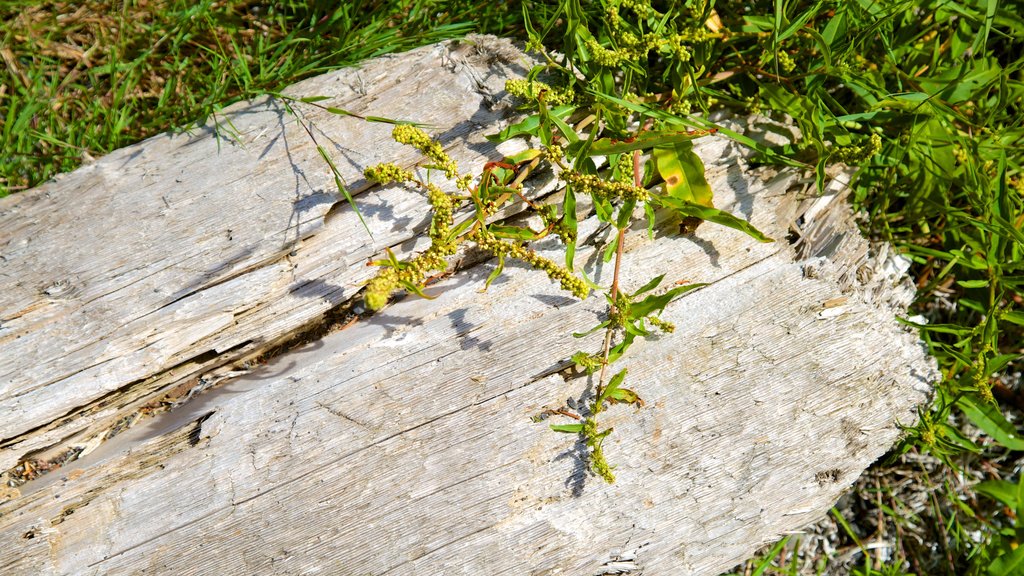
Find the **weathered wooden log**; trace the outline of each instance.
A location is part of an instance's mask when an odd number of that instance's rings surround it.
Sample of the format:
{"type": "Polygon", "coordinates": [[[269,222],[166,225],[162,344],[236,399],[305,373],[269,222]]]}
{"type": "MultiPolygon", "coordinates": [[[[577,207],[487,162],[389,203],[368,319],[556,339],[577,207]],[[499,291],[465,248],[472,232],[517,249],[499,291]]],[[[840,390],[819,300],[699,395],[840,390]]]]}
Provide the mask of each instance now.
{"type": "MultiPolygon", "coordinates": [[[[411,297],[317,340],[326,313],[344,306],[375,271],[364,264],[388,247],[407,254],[422,246],[428,206],[419,193],[399,187],[372,188],[359,176],[363,167],[386,160],[415,165],[417,154],[390,141],[390,127],[301,106],[298,112],[343,172],[373,236],[338,194],[312,140],[278,101],[262,100],[233,106],[198,131],[159,137],[125,148],[44,186],[0,201],[0,322],[0,465],[7,490],[0,508],[0,569],[6,574],[269,573],[390,574],[714,574],[740,561],[762,543],[820,518],[846,487],[899,437],[898,423],[911,423],[936,371],[917,339],[894,321],[913,295],[897,259],[859,236],[838,178],[823,197],[813,196],[803,175],[749,167],[740,148],[721,137],[697,142],[717,203],[779,240],[760,245],[737,231],[707,224],[688,234],[634,235],[622,269],[630,290],[663,272],[668,282],[707,282],[665,310],[678,333],[637,343],[622,363],[647,407],[612,406],[603,421],[616,428],[604,445],[619,480],[610,486],[587,475],[584,446],[531,417],[587,396],[594,382],[567,369],[572,352],[596,349],[600,336],[572,338],[599,321],[604,299],[572,300],[538,272],[510,263],[501,279],[480,292],[495,263],[466,256],[458,272],[432,289],[434,301],[411,297]],[[292,340],[311,340],[263,365],[253,360],[292,340]],[[175,408],[148,418],[157,407],[175,408]]],[[[297,97],[327,95],[327,104],[358,113],[428,122],[465,169],[502,156],[482,138],[515,115],[502,94],[504,78],[525,75],[529,62],[507,42],[477,37],[459,45],[437,45],[302,82],[286,92],[297,97]]],[[[612,273],[600,256],[609,232],[581,209],[579,262],[590,277],[607,284],[612,273]]],[[[558,192],[534,182],[537,196],[558,192]]]]}

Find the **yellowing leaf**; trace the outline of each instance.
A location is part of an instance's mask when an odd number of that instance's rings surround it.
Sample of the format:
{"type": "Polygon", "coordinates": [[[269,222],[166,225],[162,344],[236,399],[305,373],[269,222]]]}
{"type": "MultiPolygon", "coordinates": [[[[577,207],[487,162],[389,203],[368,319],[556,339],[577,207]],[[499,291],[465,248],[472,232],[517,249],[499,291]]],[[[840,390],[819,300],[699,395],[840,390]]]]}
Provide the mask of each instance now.
{"type": "Polygon", "coordinates": [[[701,159],[692,151],[692,142],[678,142],[673,145],[654,148],[653,152],[656,168],[665,182],[665,195],[690,203],[713,208],[712,191],[704,175],[705,168],[701,159]]]}

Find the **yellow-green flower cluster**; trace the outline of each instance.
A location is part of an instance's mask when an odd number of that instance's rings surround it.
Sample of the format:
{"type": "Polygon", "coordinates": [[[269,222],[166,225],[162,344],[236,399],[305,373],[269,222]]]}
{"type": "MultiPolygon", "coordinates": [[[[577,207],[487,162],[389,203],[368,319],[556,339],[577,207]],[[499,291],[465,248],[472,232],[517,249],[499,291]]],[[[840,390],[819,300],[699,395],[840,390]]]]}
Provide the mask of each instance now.
{"type": "Polygon", "coordinates": [[[632,50],[625,48],[614,50],[607,49],[594,39],[592,38],[586,40],[584,44],[590,56],[590,60],[597,65],[608,67],[620,67],[624,62],[637,60],[641,57],[637,50],[632,50]]]}
{"type": "Polygon", "coordinates": [[[433,271],[443,271],[447,269],[447,262],[444,257],[442,247],[435,245],[423,253],[398,267],[384,267],[367,285],[364,300],[368,308],[375,311],[383,308],[393,293],[409,285],[418,286],[422,284],[423,278],[433,271]]]}
{"type": "Polygon", "coordinates": [[[412,181],[414,178],[411,172],[400,167],[393,163],[384,163],[369,167],[364,170],[364,175],[368,180],[382,184],[388,184],[394,182],[401,182],[412,181]]]}
{"type": "Polygon", "coordinates": [[[614,474],[603,453],[602,442],[605,435],[598,432],[596,420],[591,417],[584,420],[583,427],[583,434],[590,449],[590,469],[596,474],[610,484],[615,482],[614,474]]]}
{"type": "Polygon", "coordinates": [[[564,157],[565,153],[563,148],[557,145],[553,145],[543,150],[543,155],[544,159],[553,164],[560,162],[564,157]]]}
{"type": "Polygon", "coordinates": [[[538,213],[547,228],[557,236],[562,239],[564,243],[568,244],[576,241],[577,237],[577,231],[568,226],[564,221],[557,213],[555,205],[545,205],[538,213]]]}
{"type": "Polygon", "coordinates": [[[850,75],[853,70],[849,63],[844,60],[838,60],[833,63],[832,73],[837,76],[841,77],[850,75]]]}
{"type": "Polygon", "coordinates": [[[1019,177],[1015,178],[1009,178],[1009,184],[1011,188],[1017,192],[1020,196],[1024,197],[1024,177],[1019,177]]]}
{"type": "Polygon", "coordinates": [[[433,216],[429,235],[433,243],[444,255],[454,254],[455,247],[446,240],[454,220],[455,203],[451,197],[434,184],[427,184],[428,200],[433,208],[433,216]]]}
{"type": "Polygon", "coordinates": [[[680,115],[689,115],[692,111],[692,103],[689,99],[684,98],[680,99],[674,99],[667,107],[667,111],[673,114],[680,115]]]}
{"type": "Polygon", "coordinates": [[[512,257],[524,261],[536,269],[543,271],[553,280],[559,282],[561,288],[584,300],[589,295],[589,288],[585,282],[576,276],[569,270],[538,254],[534,251],[526,247],[499,239],[482,227],[468,236],[482,249],[496,256],[512,257]]]}
{"type": "Polygon", "coordinates": [[[852,146],[836,147],[831,150],[830,161],[849,163],[855,164],[863,161],[873,156],[881,150],[882,146],[882,141],[880,136],[876,132],[870,136],[867,145],[856,145],[852,146]]]}
{"type": "Polygon", "coordinates": [[[614,172],[617,174],[616,180],[619,182],[628,184],[634,182],[633,169],[633,161],[632,154],[628,153],[623,153],[619,155],[616,163],[614,172]]]}
{"type": "Polygon", "coordinates": [[[408,124],[399,124],[393,129],[392,136],[396,142],[412,146],[434,161],[434,167],[443,170],[448,178],[456,179],[458,175],[457,165],[446,153],[440,143],[436,142],[420,129],[408,124]]]}
{"type": "Polygon", "coordinates": [[[675,34],[664,40],[663,46],[680,62],[689,62],[692,58],[692,54],[687,45],[690,41],[687,35],[681,34],[675,34]]]}
{"type": "Polygon", "coordinates": [[[565,87],[557,88],[551,86],[543,82],[537,81],[529,81],[525,79],[514,79],[506,81],[505,90],[510,94],[524,100],[533,101],[538,99],[543,92],[544,96],[544,102],[549,105],[556,106],[566,104],[571,104],[575,99],[575,95],[573,91],[565,87]]]}
{"type": "Polygon", "coordinates": [[[577,193],[582,192],[592,194],[600,198],[610,199],[634,200],[639,203],[647,200],[649,196],[647,189],[625,182],[609,182],[596,175],[584,174],[571,170],[564,170],[560,173],[559,178],[577,188],[577,193]]]}
{"type": "Polygon", "coordinates": [[[653,316],[647,316],[646,319],[653,325],[659,329],[663,332],[668,333],[673,333],[675,329],[675,325],[673,323],[663,320],[659,317],[651,315],[653,316]]]}
{"type": "Polygon", "coordinates": [[[796,64],[787,51],[779,50],[776,54],[777,61],[781,69],[786,73],[791,73],[795,68],[796,64]]]}
{"type": "Polygon", "coordinates": [[[654,15],[658,15],[651,5],[650,0],[623,0],[621,4],[622,7],[632,10],[641,19],[646,19],[653,13],[654,15]]]}
{"type": "Polygon", "coordinates": [[[586,370],[589,375],[597,371],[604,364],[602,356],[598,354],[589,354],[578,350],[571,358],[574,364],[580,369],[586,370]]]}

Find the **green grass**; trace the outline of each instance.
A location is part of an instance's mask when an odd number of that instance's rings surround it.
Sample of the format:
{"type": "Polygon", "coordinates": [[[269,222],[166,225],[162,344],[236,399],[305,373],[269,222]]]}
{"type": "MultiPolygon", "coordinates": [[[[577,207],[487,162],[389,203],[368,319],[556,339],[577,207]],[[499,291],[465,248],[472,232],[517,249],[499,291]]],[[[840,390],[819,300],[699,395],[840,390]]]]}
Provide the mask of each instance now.
{"type": "MultiPolygon", "coordinates": [[[[609,119],[693,113],[724,107],[738,113],[789,114],[805,136],[799,143],[758,151],[761,161],[803,166],[823,180],[825,166],[841,160],[861,167],[853,186],[855,206],[866,214],[865,233],[890,243],[912,259],[919,297],[907,317],[919,315],[929,322],[920,330],[944,375],[932,405],[921,409],[921,423],[854,488],[858,501],[832,520],[846,545],[855,549],[876,532],[893,536],[897,548],[886,562],[866,552],[856,570],[863,574],[1015,574],[1024,566],[1024,496],[1017,425],[1024,414],[1019,363],[1024,338],[1024,176],[1021,171],[1024,137],[1024,27],[1019,4],[994,1],[728,1],[683,7],[670,20],[684,36],[689,60],[651,55],[609,66],[596,61],[594,43],[612,52],[622,47],[623,36],[611,29],[601,2],[555,0],[531,1],[527,23],[515,2],[380,0],[361,2],[165,2],[158,9],[140,2],[71,4],[0,1],[0,146],[0,195],[28,188],[94,157],[159,132],[202,120],[230,102],[280,89],[300,79],[378,55],[476,31],[525,37],[532,29],[536,43],[569,55],[588,79],[576,87],[580,105],[600,109],[609,119]]],[[[748,573],[796,574],[798,539],[790,539],[748,565],[748,573]]],[[[623,8],[621,15],[640,32],[658,30],[657,24],[623,8]]]]}
{"type": "Polygon", "coordinates": [[[229,103],[285,87],[297,80],[376,56],[463,35],[479,25],[489,30],[514,32],[519,13],[503,2],[379,0],[334,2],[172,1],[154,4],[139,1],[66,3],[62,2],[0,1],[0,150],[0,196],[37,185],[57,173],[71,170],[87,160],[165,130],[184,127],[202,120],[229,103]]]}

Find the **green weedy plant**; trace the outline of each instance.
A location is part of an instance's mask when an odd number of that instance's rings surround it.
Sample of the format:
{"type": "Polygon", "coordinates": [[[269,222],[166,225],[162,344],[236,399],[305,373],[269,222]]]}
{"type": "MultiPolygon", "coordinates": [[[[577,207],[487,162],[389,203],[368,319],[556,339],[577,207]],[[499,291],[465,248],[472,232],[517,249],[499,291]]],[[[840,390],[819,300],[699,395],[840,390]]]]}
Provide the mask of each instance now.
{"type": "Polygon", "coordinates": [[[550,425],[555,431],[582,435],[589,450],[589,469],[611,484],[615,477],[601,447],[612,428],[601,429],[598,418],[609,402],[643,404],[637,392],[623,386],[627,375],[624,369],[607,378],[609,365],[621,358],[637,337],[649,336],[654,329],[670,333],[675,329],[659,315],[672,300],[702,285],[694,284],[659,290],[664,275],[657,276],[632,293],[623,292],[620,274],[625,234],[637,218],[645,219],[649,231],[653,231],[656,207],[670,210],[681,220],[708,220],[744,231],[759,241],[772,241],[748,223],[712,206],[713,194],[705,178],[703,164],[692,148],[692,140],[718,131],[704,120],[697,124],[677,114],[689,106],[694,78],[701,65],[699,44],[715,41],[704,26],[708,14],[679,7],[660,12],[644,1],[608,1],[588,3],[586,8],[577,0],[562,2],[556,16],[566,21],[562,56],[547,52],[542,45],[557,19],[552,17],[544,30],[538,32],[525,17],[531,47],[542,55],[545,63],[534,68],[526,79],[508,81],[507,91],[522,100],[529,116],[492,138],[496,142],[524,136],[537,146],[502,162],[488,164],[479,175],[462,174],[441,146],[416,126],[398,125],[392,130],[395,141],[417,148],[429,161],[424,166],[428,175],[439,173],[455,184],[453,193],[390,162],[366,169],[365,177],[379,183],[406,183],[424,191],[432,208],[429,249],[405,262],[392,255],[376,263],[382,270],[366,285],[365,302],[370,309],[381,309],[396,291],[405,290],[423,296],[424,283],[434,274],[447,271],[447,260],[465,240],[496,257],[498,265],[487,282],[488,286],[501,272],[506,258],[516,258],[543,272],[577,298],[586,298],[593,287],[602,290],[608,303],[607,319],[580,336],[604,330],[602,350],[575,353],[571,359],[590,374],[600,373],[593,400],[575,423],[550,425]],[[589,195],[599,220],[616,231],[604,254],[605,261],[615,260],[611,285],[602,289],[578,275],[574,263],[577,234],[576,201],[589,195]],[[533,171],[553,170],[565,186],[562,206],[534,207],[546,226],[540,230],[491,222],[492,215],[518,197],[533,207],[521,184],[533,171]],[[554,234],[565,246],[564,266],[539,255],[525,244],[554,234]],[[455,214],[464,208],[472,209],[472,216],[456,224],[455,214]]]}

